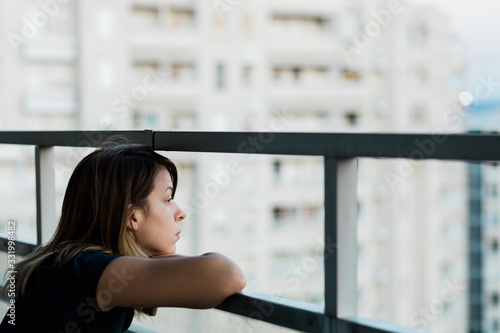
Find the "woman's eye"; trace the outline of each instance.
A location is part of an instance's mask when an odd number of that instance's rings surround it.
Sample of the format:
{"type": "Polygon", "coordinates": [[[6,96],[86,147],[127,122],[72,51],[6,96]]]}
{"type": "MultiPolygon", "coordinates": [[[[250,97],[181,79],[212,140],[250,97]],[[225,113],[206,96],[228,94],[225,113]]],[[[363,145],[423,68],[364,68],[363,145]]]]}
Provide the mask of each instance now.
{"type": "Polygon", "coordinates": [[[173,199],[174,198],[170,198],[165,201],[169,204],[170,204],[173,199]]]}

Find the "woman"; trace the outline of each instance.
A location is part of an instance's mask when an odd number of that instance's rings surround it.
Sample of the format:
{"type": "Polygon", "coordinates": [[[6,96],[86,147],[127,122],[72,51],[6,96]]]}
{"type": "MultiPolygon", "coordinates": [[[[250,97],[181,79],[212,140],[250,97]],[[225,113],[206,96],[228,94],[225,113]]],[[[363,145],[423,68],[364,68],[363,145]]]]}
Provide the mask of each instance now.
{"type": "Polygon", "coordinates": [[[49,243],[39,248],[15,266],[16,276],[15,325],[7,315],[0,325],[0,332],[123,332],[129,327],[135,312],[154,315],[157,307],[211,308],[217,306],[229,295],[240,292],[246,284],[245,278],[236,264],[222,254],[210,253],[199,256],[182,256],[174,254],[181,230],[179,222],[186,217],[185,212],[173,201],[177,185],[177,173],[175,165],[169,160],[143,145],[126,145],[108,144],[88,155],[77,165],[69,181],[63,203],[61,217],[55,234],[49,243]]]}

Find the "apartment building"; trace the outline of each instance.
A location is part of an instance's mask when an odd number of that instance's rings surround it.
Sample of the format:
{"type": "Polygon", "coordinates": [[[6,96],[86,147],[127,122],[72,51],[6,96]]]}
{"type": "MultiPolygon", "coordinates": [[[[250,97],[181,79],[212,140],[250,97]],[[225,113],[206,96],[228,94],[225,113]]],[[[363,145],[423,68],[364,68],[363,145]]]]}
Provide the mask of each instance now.
{"type": "MultiPolygon", "coordinates": [[[[64,1],[47,3],[29,1],[1,2],[0,34],[8,36],[0,41],[0,107],[1,130],[70,129],[140,129],[198,131],[437,132],[436,141],[415,143],[415,157],[432,155],[432,148],[450,132],[462,131],[462,123],[449,121],[457,106],[462,63],[451,50],[453,42],[445,16],[431,8],[414,7],[403,1],[238,1],[152,0],[64,1]]],[[[323,160],[314,157],[169,153],[180,168],[180,186],[177,199],[189,213],[178,251],[189,254],[215,250],[227,253],[243,266],[250,289],[323,304],[323,160]]],[[[449,283],[462,285],[466,279],[466,218],[465,165],[448,162],[360,159],[359,164],[359,285],[358,306],[360,315],[440,332],[460,332],[465,323],[466,293],[458,293],[453,301],[440,299],[449,283]]],[[[161,331],[162,324],[179,332],[198,331],[200,327],[211,327],[210,331],[271,331],[275,328],[210,311],[208,315],[172,309],[162,310],[155,323],[139,323],[161,331]]],[[[59,150],[57,167],[60,195],[72,166],[84,150],[59,150]]],[[[243,151],[256,151],[273,138],[251,134],[241,145],[243,151]]],[[[19,171],[19,162],[29,167],[31,156],[12,151],[12,158],[1,162],[19,171]]],[[[29,181],[13,203],[30,194],[29,181]]],[[[15,207],[3,219],[18,216],[15,207]]]]}
{"type": "MultiPolygon", "coordinates": [[[[469,283],[470,287],[469,294],[469,326],[471,331],[500,332],[499,297],[500,292],[498,263],[499,257],[498,245],[500,240],[498,203],[499,175],[498,162],[472,163],[468,168],[469,208],[469,283]]],[[[474,99],[468,107],[470,115],[467,120],[467,129],[473,133],[487,133],[494,134],[498,133],[498,102],[492,98],[487,100],[474,99]]]]}
{"type": "Polygon", "coordinates": [[[500,287],[498,282],[500,273],[498,266],[499,255],[498,247],[500,235],[498,228],[498,190],[499,186],[498,181],[499,171],[497,162],[474,164],[469,166],[470,215],[469,252],[469,277],[470,293],[468,305],[470,309],[469,316],[470,327],[471,331],[497,332],[500,330],[499,303],[500,287]]]}

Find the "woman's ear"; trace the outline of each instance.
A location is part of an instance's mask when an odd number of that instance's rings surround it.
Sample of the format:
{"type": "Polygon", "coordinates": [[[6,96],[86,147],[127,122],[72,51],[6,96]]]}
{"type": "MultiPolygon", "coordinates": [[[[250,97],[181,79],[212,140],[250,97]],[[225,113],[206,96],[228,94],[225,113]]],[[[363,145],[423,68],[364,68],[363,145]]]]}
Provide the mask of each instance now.
{"type": "Polygon", "coordinates": [[[127,228],[132,231],[137,231],[142,223],[143,215],[144,217],[143,210],[141,209],[136,207],[132,207],[132,205],[129,205],[129,212],[130,210],[129,217],[129,222],[127,228]]]}

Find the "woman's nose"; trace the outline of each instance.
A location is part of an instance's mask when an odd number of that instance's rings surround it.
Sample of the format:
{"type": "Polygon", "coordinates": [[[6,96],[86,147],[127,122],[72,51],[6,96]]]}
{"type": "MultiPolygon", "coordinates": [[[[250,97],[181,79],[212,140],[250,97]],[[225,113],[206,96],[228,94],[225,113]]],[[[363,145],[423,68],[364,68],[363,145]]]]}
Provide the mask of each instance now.
{"type": "Polygon", "coordinates": [[[181,206],[177,206],[176,219],[177,222],[179,222],[185,219],[186,217],[186,212],[181,208],[179,207],[181,206]]]}

